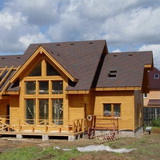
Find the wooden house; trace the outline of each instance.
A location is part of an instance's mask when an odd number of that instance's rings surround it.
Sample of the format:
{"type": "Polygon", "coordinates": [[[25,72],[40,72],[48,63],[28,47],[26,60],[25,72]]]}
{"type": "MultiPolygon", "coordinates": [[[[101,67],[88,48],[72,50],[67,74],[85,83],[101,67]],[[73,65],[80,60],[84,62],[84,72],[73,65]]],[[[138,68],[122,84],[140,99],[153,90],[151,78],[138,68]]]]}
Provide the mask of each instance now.
{"type": "Polygon", "coordinates": [[[103,123],[95,126],[97,130],[107,130],[109,126],[108,120],[113,120],[112,126],[116,118],[116,129],[125,134],[135,135],[138,131],[142,131],[143,125],[143,93],[147,92],[148,80],[147,73],[153,66],[152,51],[133,52],[108,53],[107,45],[105,40],[99,40],[95,41],[67,42],[55,43],[33,44],[29,46],[23,55],[14,55],[0,56],[0,125],[0,134],[10,134],[15,135],[20,138],[25,135],[41,135],[45,140],[50,136],[68,136],[71,141],[77,135],[84,133],[88,128],[88,122],[96,115],[103,123]]]}

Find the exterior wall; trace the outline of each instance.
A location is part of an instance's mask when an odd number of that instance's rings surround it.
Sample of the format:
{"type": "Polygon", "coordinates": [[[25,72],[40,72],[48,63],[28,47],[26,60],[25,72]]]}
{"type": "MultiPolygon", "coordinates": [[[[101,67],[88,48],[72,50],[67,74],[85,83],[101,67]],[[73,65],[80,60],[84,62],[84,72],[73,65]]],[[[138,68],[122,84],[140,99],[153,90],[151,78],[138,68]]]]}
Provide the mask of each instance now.
{"type": "Polygon", "coordinates": [[[73,120],[78,119],[84,119],[84,96],[82,95],[69,95],[69,121],[71,125],[73,121],[73,120]]]}
{"type": "Polygon", "coordinates": [[[135,123],[135,129],[136,129],[142,126],[143,124],[143,95],[141,91],[134,91],[134,95],[135,99],[134,97],[135,109],[135,119],[134,117],[135,123]]]}
{"type": "Polygon", "coordinates": [[[133,91],[119,91],[111,92],[113,91],[109,91],[107,92],[96,92],[95,95],[95,101],[94,114],[97,115],[103,116],[103,104],[106,103],[110,103],[112,104],[117,103],[121,104],[121,115],[119,119],[119,130],[135,130],[134,123],[135,123],[134,120],[135,116],[134,115],[134,95],[133,91]]]}
{"type": "Polygon", "coordinates": [[[144,105],[145,107],[148,106],[149,99],[160,99],[160,91],[156,90],[158,91],[153,91],[151,90],[147,95],[147,97],[144,97],[144,105]]]}
{"type": "Polygon", "coordinates": [[[9,105],[9,100],[7,99],[4,99],[0,100],[0,116],[2,116],[2,117],[7,115],[7,105],[9,105]]]}
{"type": "Polygon", "coordinates": [[[13,125],[18,125],[20,123],[22,112],[20,112],[19,103],[20,99],[19,101],[19,96],[11,96],[10,99],[10,123],[13,125]]]}

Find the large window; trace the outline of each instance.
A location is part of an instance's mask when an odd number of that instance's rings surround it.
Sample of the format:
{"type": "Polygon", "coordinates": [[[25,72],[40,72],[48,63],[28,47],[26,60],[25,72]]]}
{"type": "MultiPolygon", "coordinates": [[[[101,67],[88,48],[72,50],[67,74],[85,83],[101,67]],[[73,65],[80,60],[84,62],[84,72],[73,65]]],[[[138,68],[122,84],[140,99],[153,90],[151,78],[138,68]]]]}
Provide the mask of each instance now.
{"type": "Polygon", "coordinates": [[[30,76],[41,76],[41,62],[39,62],[34,68],[29,75],[30,76]]]}
{"type": "Polygon", "coordinates": [[[26,122],[28,123],[33,124],[35,119],[35,99],[27,99],[25,100],[26,106],[26,122]]]}
{"type": "Polygon", "coordinates": [[[62,125],[63,123],[63,104],[65,95],[64,89],[64,85],[65,81],[63,81],[63,76],[60,75],[61,72],[51,63],[46,59],[42,59],[36,63],[30,72],[26,74],[23,81],[22,82],[25,87],[25,88],[22,93],[22,97],[24,101],[25,114],[24,118],[27,123],[32,124],[36,123],[38,125],[43,125],[47,124],[51,125],[53,124],[58,125],[62,125]]]}
{"type": "Polygon", "coordinates": [[[59,76],[60,75],[54,68],[50,63],[47,63],[47,76],[53,76],[58,75],[59,76]]]}
{"type": "Polygon", "coordinates": [[[53,99],[52,102],[52,117],[53,121],[51,121],[55,124],[59,124],[57,125],[63,124],[63,99],[53,99]]]}
{"type": "Polygon", "coordinates": [[[63,94],[63,81],[52,81],[52,93],[55,94],[63,94]]]}
{"type": "Polygon", "coordinates": [[[48,105],[49,107],[48,103],[48,99],[39,99],[39,117],[40,121],[42,121],[41,125],[42,123],[43,125],[43,121],[44,119],[47,120],[49,116],[47,115],[49,115],[48,112],[49,114],[48,105]]]}
{"type": "Polygon", "coordinates": [[[25,82],[26,86],[26,94],[35,94],[36,88],[36,82],[34,80],[33,82],[27,81],[29,82],[25,82]]]}
{"type": "Polygon", "coordinates": [[[48,81],[39,81],[39,94],[48,94],[48,81]]]}
{"type": "Polygon", "coordinates": [[[103,104],[103,116],[108,117],[120,117],[121,116],[120,105],[121,104],[103,104]]]}

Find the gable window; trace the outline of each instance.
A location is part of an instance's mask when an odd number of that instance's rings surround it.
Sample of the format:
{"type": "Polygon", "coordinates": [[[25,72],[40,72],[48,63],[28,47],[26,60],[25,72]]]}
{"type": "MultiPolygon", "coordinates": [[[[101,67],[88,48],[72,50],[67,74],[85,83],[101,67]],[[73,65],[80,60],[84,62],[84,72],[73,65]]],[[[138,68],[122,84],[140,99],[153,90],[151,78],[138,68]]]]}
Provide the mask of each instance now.
{"type": "Polygon", "coordinates": [[[116,117],[120,117],[121,115],[120,111],[121,113],[120,108],[120,104],[103,104],[103,116],[108,117],[113,117],[111,116],[116,117]]]}
{"type": "Polygon", "coordinates": [[[48,81],[39,81],[39,94],[48,94],[48,81]]]}
{"type": "Polygon", "coordinates": [[[63,94],[63,81],[52,81],[52,93],[55,94],[63,94]]]}
{"type": "Polygon", "coordinates": [[[34,68],[29,75],[30,76],[41,76],[41,62],[39,62],[34,68]]]}
{"type": "Polygon", "coordinates": [[[159,74],[154,74],[154,79],[159,79],[160,75],[159,77],[159,74]]]}
{"type": "Polygon", "coordinates": [[[108,74],[108,77],[116,77],[117,75],[117,70],[110,70],[108,74]]]}
{"type": "Polygon", "coordinates": [[[26,94],[35,94],[36,88],[36,82],[34,81],[27,81],[29,82],[25,82],[26,86],[26,94]]]}
{"type": "Polygon", "coordinates": [[[35,99],[27,99],[25,100],[26,106],[26,121],[27,123],[32,124],[34,123],[35,115],[35,99]]]}
{"type": "Polygon", "coordinates": [[[47,62],[47,76],[53,76],[58,75],[59,76],[60,75],[51,64],[47,62]]]}

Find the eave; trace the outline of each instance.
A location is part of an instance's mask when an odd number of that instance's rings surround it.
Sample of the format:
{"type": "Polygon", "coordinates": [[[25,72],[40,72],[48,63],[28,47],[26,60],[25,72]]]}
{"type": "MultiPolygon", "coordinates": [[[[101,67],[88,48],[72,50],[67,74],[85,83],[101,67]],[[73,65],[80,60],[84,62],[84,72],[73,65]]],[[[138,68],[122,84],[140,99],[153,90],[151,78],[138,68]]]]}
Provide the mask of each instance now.
{"type": "Polygon", "coordinates": [[[110,87],[106,88],[95,88],[95,91],[129,91],[136,90],[140,90],[143,88],[141,87],[110,87]]]}

